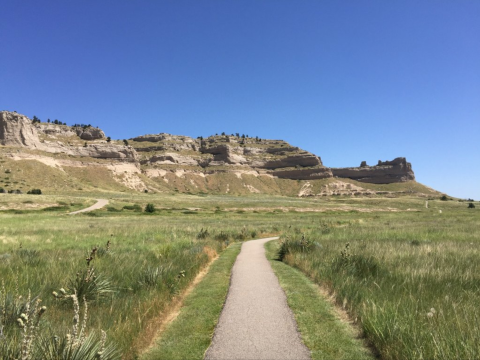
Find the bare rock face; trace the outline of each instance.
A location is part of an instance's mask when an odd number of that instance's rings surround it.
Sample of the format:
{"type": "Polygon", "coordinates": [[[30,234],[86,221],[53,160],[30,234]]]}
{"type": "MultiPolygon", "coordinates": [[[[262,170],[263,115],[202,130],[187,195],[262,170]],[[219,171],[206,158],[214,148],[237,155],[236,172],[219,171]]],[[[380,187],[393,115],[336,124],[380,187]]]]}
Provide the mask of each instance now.
{"type": "Polygon", "coordinates": [[[175,164],[182,165],[197,166],[200,164],[196,160],[191,157],[181,155],[173,153],[167,153],[163,155],[156,155],[152,157],[147,161],[143,161],[140,163],[144,164],[148,163],[153,164],[175,164]]]}
{"type": "Polygon", "coordinates": [[[18,146],[34,148],[41,148],[41,144],[38,135],[37,131],[31,120],[25,116],[15,112],[1,111],[0,114],[0,144],[8,146],[18,146]]]}
{"type": "Polygon", "coordinates": [[[74,151],[80,156],[86,156],[94,158],[105,159],[124,160],[128,160],[133,162],[137,160],[137,156],[135,151],[132,147],[128,146],[115,145],[111,144],[91,144],[86,147],[77,147],[74,151]]]}
{"type": "Polygon", "coordinates": [[[138,142],[140,143],[144,142],[157,143],[157,144],[149,146],[137,146],[136,150],[140,152],[165,151],[177,151],[190,150],[197,151],[200,143],[192,138],[187,136],[182,136],[172,135],[165,133],[161,133],[157,134],[152,134],[140,136],[129,139],[134,142],[138,142]]]}
{"type": "Polygon", "coordinates": [[[274,169],[290,167],[305,167],[322,166],[322,162],[321,162],[320,158],[310,153],[306,153],[304,154],[298,154],[285,157],[279,159],[266,161],[261,167],[267,169],[274,169]]]}
{"type": "Polygon", "coordinates": [[[208,164],[211,165],[237,164],[246,164],[247,162],[246,158],[235,151],[238,148],[233,148],[229,145],[221,144],[216,146],[208,147],[203,146],[200,150],[203,154],[213,154],[213,161],[208,164]]]}
{"type": "Polygon", "coordinates": [[[166,140],[168,140],[172,135],[165,133],[160,133],[158,134],[150,134],[139,136],[129,139],[130,140],[140,142],[158,142],[166,140]]]}
{"type": "Polygon", "coordinates": [[[61,125],[50,123],[38,123],[34,125],[38,131],[38,132],[43,133],[46,135],[54,137],[65,137],[76,136],[77,134],[72,128],[66,125],[61,125]]]}
{"type": "Polygon", "coordinates": [[[362,182],[380,184],[385,184],[399,182],[403,182],[411,180],[416,180],[410,162],[409,164],[403,156],[390,161],[384,161],[386,162],[379,161],[378,165],[372,166],[365,165],[360,167],[344,168],[332,168],[333,177],[334,176],[341,178],[348,178],[362,182]]]}
{"type": "Polygon", "coordinates": [[[271,171],[267,172],[271,175],[281,178],[296,180],[310,180],[330,178],[332,177],[332,173],[331,169],[324,167],[319,167],[321,168],[307,169],[281,170],[271,171]]]}
{"type": "Polygon", "coordinates": [[[100,129],[98,128],[92,127],[90,126],[85,128],[76,126],[78,127],[73,128],[78,136],[83,140],[92,141],[90,140],[106,139],[105,133],[100,129]]]}

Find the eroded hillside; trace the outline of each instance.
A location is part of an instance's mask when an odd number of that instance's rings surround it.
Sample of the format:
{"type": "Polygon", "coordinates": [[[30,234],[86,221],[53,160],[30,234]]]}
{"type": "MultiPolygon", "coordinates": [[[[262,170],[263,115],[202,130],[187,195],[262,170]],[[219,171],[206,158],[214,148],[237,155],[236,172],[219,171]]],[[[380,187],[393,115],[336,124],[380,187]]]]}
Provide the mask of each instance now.
{"type": "Polygon", "coordinates": [[[82,191],[98,189],[116,191],[136,191],[243,194],[263,193],[293,196],[322,196],[337,195],[370,196],[376,194],[397,194],[406,193],[433,194],[433,190],[416,183],[411,166],[403,157],[370,166],[363,163],[361,167],[333,169],[324,167],[320,157],[280,140],[272,140],[233,135],[219,135],[196,139],[162,133],[135,137],[127,140],[110,140],[101,129],[87,125],[71,126],[61,124],[34,122],[26,116],[14,112],[2,111],[0,115],[0,186],[7,190],[17,189],[25,191],[34,186],[55,191],[82,191]]]}

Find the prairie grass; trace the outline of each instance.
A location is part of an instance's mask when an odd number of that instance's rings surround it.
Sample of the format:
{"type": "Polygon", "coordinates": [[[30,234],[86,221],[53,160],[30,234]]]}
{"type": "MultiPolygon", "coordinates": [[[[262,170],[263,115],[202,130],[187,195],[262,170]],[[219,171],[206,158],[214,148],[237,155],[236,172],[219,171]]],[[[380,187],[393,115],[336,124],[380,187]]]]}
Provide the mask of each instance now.
{"type": "Polygon", "coordinates": [[[86,289],[94,294],[87,302],[89,307],[88,328],[98,334],[104,329],[108,340],[117,347],[125,359],[134,359],[140,352],[138,338],[155,318],[165,310],[175,297],[185,289],[216,252],[220,253],[232,242],[282,233],[294,240],[303,238],[312,245],[312,251],[293,251],[285,254],[285,260],[299,267],[313,278],[334,290],[339,300],[362,324],[368,337],[378,347],[385,342],[382,357],[446,357],[450,354],[478,354],[478,347],[467,345],[478,339],[478,326],[474,321],[478,314],[474,304],[478,300],[479,235],[475,231],[479,224],[478,209],[467,209],[466,204],[452,201],[429,201],[429,209],[425,209],[425,200],[405,197],[388,199],[339,197],[305,199],[263,195],[249,196],[135,194],[116,192],[95,193],[86,191],[81,195],[77,192],[60,195],[21,195],[1,194],[0,200],[0,262],[0,280],[5,283],[6,292],[38,297],[47,308],[39,325],[43,332],[52,331],[58,335],[65,334],[71,328],[72,306],[60,295],[71,295],[88,276],[87,271],[92,267],[100,286],[86,289]],[[357,271],[357,265],[331,267],[349,241],[351,257],[372,258],[376,273],[357,271]],[[108,198],[114,211],[102,210],[71,216],[65,213],[93,204],[97,198],[108,198]],[[149,202],[157,209],[152,215],[141,212],[149,202]],[[406,315],[420,319],[413,328],[406,315]],[[445,336],[457,337],[442,348],[445,336]],[[88,265],[86,261],[97,247],[95,258],[88,265]],[[444,322],[458,324],[450,326],[433,326],[444,322]],[[55,207],[50,212],[41,209],[55,207]]]}
{"type": "MultiPolygon", "coordinates": [[[[80,304],[86,299],[89,306],[88,326],[99,335],[101,330],[105,330],[109,340],[116,345],[126,359],[134,359],[141,349],[135,348],[136,339],[154,318],[166,308],[173,298],[185,289],[214,254],[222,252],[230,242],[247,238],[254,229],[238,219],[223,220],[213,219],[203,216],[196,222],[192,222],[189,215],[165,214],[147,215],[141,212],[129,211],[119,216],[107,211],[99,211],[97,216],[82,215],[70,216],[38,210],[23,214],[5,213],[1,215],[2,227],[0,231],[0,280],[4,282],[5,293],[31,294],[42,300],[42,305],[48,309],[40,325],[42,332],[52,332],[58,335],[64,334],[71,324],[71,295],[77,294],[80,304]],[[202,227],[209,230],[202,238],[196,238],[202,227]],[[217,234],[228,234],[219,238],[217,234]]],[[[7,327],[16,327],[17,314],[7,327]]],[[[4,323],[4,334],[10,333],[4,323]]]]}
{"type": "Polygon", "coordinates": [[[341,217],[330,215],[322,216],[317,227],[291,228],[283,237],[280,255],[285,262],[298,268],[329,290],[335,297],[338,304],[348,310],[354,320],[360,323],[367,338],[378,351],[382,359],[478,359],[480,355],[480,258],[479,213],[453,204],[442,204],[443,214],[437,211],[438,203],[434,203],[432,208],[417,213],[376,213],[365,216],[350,214],[341,217]]]}

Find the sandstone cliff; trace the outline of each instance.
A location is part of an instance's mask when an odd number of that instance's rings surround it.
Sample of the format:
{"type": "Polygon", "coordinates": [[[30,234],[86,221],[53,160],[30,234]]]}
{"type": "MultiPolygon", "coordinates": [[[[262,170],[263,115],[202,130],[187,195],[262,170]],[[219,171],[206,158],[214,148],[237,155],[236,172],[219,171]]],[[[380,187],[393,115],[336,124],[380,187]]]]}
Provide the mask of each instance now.
{"type": "Polygon", "coordinates": [[[49,123],[41,123],[33,124],[30,118],[15,112],[0,111],[0,144],[6,146],[13,146],[24,147],[49,153],[61,153],[72,156],[83,157],[89,157],[103,159],[115,159],[126,160],[134,162],[137,161],[137,155],[134,149],[130,147],[108,143],[105,141],[92,141],[105,139],[105,135],[103,131],[97,128],[89,127],[82,128],[78,126],[74,127],[49,123]],[[93,140],[88,143],[81,140],[93,140]]]}
{"type": "Polygon", "coordinates": [[[1,111],[0,114],[0,144],[6,146],[18,146],[34,148],[38,148],[40,145],[40,141],[36,129],[33,125],[31,120],[25,116],[15,112],[1,111]]]}
{"type": "Polygon", "coordinates": [[[362,182],[378,184],[385,184],[397,182],[413,181],[415,178],[410,162],[409,164],[404,157],[400,157],[390,161],[384,161],[386,162],[379,161],[376,166],[369,166],[364,163],[360,167],[342,168],[332,168],[333,177],[348,178],[362,182]]]}
{"type": "Polygon", "coordinates": [[[175,191],[197,193],[208,192],[233,193],[237,194],[252,193],[295,194],[300,196],[357,195],[368,196],[374,193],[350,183],[344,183],[333,178],[349,179],[365,183],[384,184],[413,181],[415,177],[410,163],[404,158],[398,158],[391,161],[380,162],[375,166],[368,166],[363,161],[360,167],[344,168],[328,168],[324,166],[320,157],[280,140],[273,140],[226,135],[217,135],[206,138],[194,138],[163,133],[139,136],[129,139],[129,146],[125,146],[123,141],[107,139],[102,129],[89,126],[71,126],[48,123],[33,123],[28,117],[14,112],[2,111],[0,117],[0,151],[16,161],[35,160],[74,176],[79,176],[78,167],[86,174],[93,168],[92,176],[102,173],[113,182],[107,188],[115,188],[114,183],[136,190],[175,191]]]}

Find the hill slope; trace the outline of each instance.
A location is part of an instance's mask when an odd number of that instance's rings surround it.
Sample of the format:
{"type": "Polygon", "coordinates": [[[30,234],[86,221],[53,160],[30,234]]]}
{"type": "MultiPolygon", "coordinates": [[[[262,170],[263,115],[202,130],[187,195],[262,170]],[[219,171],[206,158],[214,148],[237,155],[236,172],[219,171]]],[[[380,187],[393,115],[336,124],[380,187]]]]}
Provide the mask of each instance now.
{"type": "Polygon", "coordinates": [[[14,112],[2,111],[0,115],[0,186],[6,190],[18,189],[24,192],[34,187],[57,192],[100,190],[107,191],[136,191],[245,194],[263,193],[293,196],[320,196],[339,195],[370,196],[376,194],[388,194],[417,193],[421,195],[434,195],[435,191],[416,182],[411,166],[404,157],[378,163],[375,167],[364,164],[359,167],[330,169],[323,165],[320,157],[280,140],[271,140],[232,135],[220,135],[195,139],[185,136],[159,134],[139,136],[125,141],[116,141],[106,137],[102,130],[88,125],[69,126],[60,124],[34,122],[26,116],[14,112]]]}

